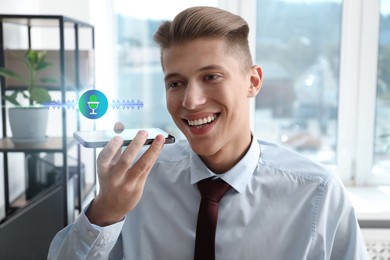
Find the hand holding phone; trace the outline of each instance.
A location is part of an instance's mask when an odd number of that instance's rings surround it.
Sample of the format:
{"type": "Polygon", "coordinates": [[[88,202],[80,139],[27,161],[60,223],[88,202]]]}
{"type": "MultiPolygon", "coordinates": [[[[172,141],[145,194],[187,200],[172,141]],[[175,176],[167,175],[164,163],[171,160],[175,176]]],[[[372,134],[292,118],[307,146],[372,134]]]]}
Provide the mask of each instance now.
{"type": "Polygon", "coordinates": [[[162,135],[157,135],[155,141],[137,159],[137,155],[141,150],[148,138],[145,131],[140,131],[126,148],[122,150],[122,138],[115,138],[111,139],[98,155],[96,163],[100,189],[98,194],[92,202],[86,213],[86,215],[90,222],[102,227],[116,223],[122,220],[126,214],[135,208],[141,198],[146,180],[162,149],[163,145],[165,141],[162,135]]]}
{"type": "Polygon", "coordinates": [[[107,130],[85,131],[78,131],[74,132],[73,137],[82,145],[87,148],[95,148],[104,147],[113,137],[117,135],[121,136],[124,141],[122,145],[126,146],[133,140],[136,135],[140,130],[144,130],[148,132],[148,138],[145,143],[145,145],[151,144],[157,135],[163,135],[165,138],[165,143],[167,144],[175,142],[175,138],[171,135],[164,131],[158,128],[147,128],[143,129],[125,129],[119,133],[114,130],[107,130]]]}

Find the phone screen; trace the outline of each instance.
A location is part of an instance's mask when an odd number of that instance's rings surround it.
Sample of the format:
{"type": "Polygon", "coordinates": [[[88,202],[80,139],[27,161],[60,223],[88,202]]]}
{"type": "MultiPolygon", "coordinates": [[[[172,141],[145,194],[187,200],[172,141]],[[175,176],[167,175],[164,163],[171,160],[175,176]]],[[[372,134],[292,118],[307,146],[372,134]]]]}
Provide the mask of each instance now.
{"type": "Polygon", "coordinates": [[[148,138],[144,145],[151,144],[156,136],[160,134],[164,136],[166,140],[165,143],[175,143],[175,138],[171,135],[164,131],[158,128],[142,128],[144,129],[138,128],[140,129],[124,129],[121,133],[117,133],[113,130],[107,130],[85,131],[78,131],[74,132],[73,136],[79,143],[85,147],[90,148],[104,147],[113,137],[118,135],[122,137],[124,141],[122,146],[127,146],[134,138],[139,130],[144,130],[148,132],[148,138]]]}

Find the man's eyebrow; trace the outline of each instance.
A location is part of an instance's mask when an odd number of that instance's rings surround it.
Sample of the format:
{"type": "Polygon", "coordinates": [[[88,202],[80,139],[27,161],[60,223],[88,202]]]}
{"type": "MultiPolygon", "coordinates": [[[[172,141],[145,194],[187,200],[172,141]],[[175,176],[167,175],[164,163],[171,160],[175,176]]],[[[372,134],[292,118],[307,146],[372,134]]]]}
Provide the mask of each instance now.
{"type": "MultiPolygon", "coordinates": [[[[210,65],[203,67],[197,70],[200,72],[211,70],[226,70],[222,67],[224,66],[216,65],[210,65]]],[[[178,77],[182,76],[178,73],[168,73],[166,76],[165,74],[164,81],[166,81],[170,78],[174,77],[178,77]]]]}
{"type": "Polygon", "coordinates": [[[215,70],[225,70],[222,66],[218,65],[210,65],[203,67],[198,70],[200,71],[215,70]]]}
{"type": "Polygon", "coordinates": [[[166,81],[170,78],[180,76],[180,74],[178,73],[170,73],[164,76],[164,81],[166,81]]]}

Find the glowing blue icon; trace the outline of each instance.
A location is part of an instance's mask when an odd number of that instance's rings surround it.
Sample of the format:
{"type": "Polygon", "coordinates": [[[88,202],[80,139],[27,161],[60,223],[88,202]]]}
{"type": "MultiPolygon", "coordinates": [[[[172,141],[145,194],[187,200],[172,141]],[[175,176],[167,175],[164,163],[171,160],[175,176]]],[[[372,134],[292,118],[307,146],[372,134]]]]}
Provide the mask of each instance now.
{"type": "Polygon", "coordinates": [[[81,96],[78,103],[79,109],[82,114],[86,117],[90,119],[97,119],[101,117],[106,113],[108,106],[108,102],[106,96],[101,92],[97,90],[89,90],[84,93],[81,96]]]}

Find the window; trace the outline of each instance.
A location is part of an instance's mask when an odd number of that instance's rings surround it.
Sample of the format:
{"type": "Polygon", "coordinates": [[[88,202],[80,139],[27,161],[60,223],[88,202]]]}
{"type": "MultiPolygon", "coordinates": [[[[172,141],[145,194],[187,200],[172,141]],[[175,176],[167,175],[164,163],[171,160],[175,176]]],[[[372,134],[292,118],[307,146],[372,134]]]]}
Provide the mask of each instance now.
{"type": "Polygon", "coordinates": [[[262,89],[256,99],[255,114],[255,125],[256,133],[260,138],[284,145],[296,150],[308,157],[323,163],[335,164],[337,155],[337,139],[338,87],[341,16],[342,5],[341,1],[296,1],[286,0],[282,1],[264,0],[257,0],[256,27],[256,61],[263,69],[264,80],[262,89]]]}
{"type": "Polygon", "coordinates": [[[148,7],[143,6],[141,2],[134,4],[127,1],[115,0],[117,35],[117,74],[118,88],[116,96],[126,99],[142,100],[144,107],[139,110],[118,109],[119,120],[132,127],[161,127],[173,133],[179,138],[184,138],[172,121],[166,109],[163,76],[160,66],[159,50],[152,41],[153,34],[162,20],[173,18],[176,13],[191,5],[209,5],[218,6],[243,16],[251,27],[250,43],[255,63],[262,67],[264,78],[263,87],[255,101],[252,115],[254,131],[258,138],[289,147],[308,157],[326,165],[338,174],[346,184],[367,185],[384,185],[390,183],[390,8],[389,1],[355,0],[269,0],[191,1],[147,1],[148,7]],[[149,6],[154,5],[153,11],[149,6]]]}
{"type": "Polygon", "coordinates": [[[379,44],[378,66],[377,79],[377,86],[375,132],[374,155],[374,159],[373,174],[390,174],[390,9],[390,5],[389,1],[384,1],[382,0],[380,8],[380,21],[379,44]]]}

